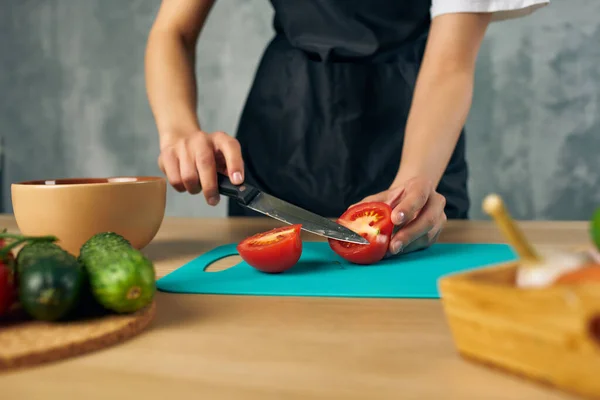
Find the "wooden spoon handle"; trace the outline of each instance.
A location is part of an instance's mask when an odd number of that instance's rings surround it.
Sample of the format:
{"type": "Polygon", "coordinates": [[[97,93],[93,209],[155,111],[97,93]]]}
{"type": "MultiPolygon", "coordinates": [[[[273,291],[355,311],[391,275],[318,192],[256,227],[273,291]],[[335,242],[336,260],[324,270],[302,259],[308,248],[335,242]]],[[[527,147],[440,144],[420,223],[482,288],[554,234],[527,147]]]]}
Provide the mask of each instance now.
{"type": "Polygon", "coordinates": [[[541,258],[534,250],[521,231],[512,220],[505,208],[502,199],[496,194],[490,194],[483,200],[483,210],[494,219],[496,223],[502,231],[505,237],[517,253],[524,263],[532,264],[541,262],[541,258]]]}

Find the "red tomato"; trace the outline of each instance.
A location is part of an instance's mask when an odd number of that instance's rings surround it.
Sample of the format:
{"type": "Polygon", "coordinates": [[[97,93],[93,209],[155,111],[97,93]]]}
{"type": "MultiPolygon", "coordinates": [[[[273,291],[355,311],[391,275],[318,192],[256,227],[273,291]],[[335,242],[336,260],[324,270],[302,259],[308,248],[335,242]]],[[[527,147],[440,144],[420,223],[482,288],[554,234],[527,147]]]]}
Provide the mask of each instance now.
{"type": "Polygon", "coordinates": [[[243,260],[253,267],[261,271],[269,273],[280,273],[293,267],[298,261],[301,255],[302,249],[302,243],[300,233],[301,229],[301,225],[297,224],[278,228],[263,232],[247,238],[238,244],[237,250],[243,260]]]}
{"type": "Polygon", "coordinates": [[[375,263],[383,259],[388,249],[389,241],[393,231],[393,224],[391,220],[391,208],[388,204],[381,202],[370,202],[366,203],[361,203],[349,208],[336,222],[352,230],[367,239],[370,243],[369,245],[363,244],[358,244],[330,239],[328,240],[332,250],[346,260],[356,264],[362,264],[366,265],[375,263]],[[377,235],[385,235],[389,240],[385,243],[376,242],[377,235]]]}
{"type": "Polygon", "coordinates": [[[13,268],[14,258],[11,252],[7,258],[7,259],[0,261],[0,316],[6,313],[17,299],[17,293],[13,273],[13,268]]]}

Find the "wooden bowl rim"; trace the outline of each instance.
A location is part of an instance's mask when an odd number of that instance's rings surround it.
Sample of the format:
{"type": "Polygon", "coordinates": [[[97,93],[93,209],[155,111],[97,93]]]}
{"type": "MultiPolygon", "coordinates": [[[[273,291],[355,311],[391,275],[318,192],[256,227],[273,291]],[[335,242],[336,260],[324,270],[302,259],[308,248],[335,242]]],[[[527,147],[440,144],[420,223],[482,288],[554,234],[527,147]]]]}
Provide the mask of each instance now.
{"type": "Polygon", "coordinates": [[[593,293],[597,292],[598,282],[581,283],[574,285],[553,285],[536,288],[523,287],[519,287],[515,285],[508,285],[477,278],[477,276],[485,277],[504,270],[510,270],[519,267],[519,260],[513,260],[476,268],[443,276],[438,279],[438,284],[441,299],[443,299],[443,293],[450,290],[450,286],[455,287],[458,285],[462,287],[476,287],[505,292],[510,292],[516,295],[534,296],[563,295],[567,292],[572,293],[573,291],[578,292],[593,293]]]}

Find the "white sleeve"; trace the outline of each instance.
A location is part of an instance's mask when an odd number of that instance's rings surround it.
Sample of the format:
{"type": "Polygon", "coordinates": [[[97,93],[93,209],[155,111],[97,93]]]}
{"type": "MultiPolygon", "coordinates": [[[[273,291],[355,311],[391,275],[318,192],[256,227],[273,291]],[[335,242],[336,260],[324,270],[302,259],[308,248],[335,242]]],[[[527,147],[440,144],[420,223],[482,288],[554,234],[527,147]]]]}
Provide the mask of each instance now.
{"type": "Polygon", "coordinates": [[[532,13],[536,10],[549,4],[550,0],[432,0],[431,13],[431,19],[443,14],[456,13],[467,13],[471,12],[480,13],[492,13],[492,20],[497,21],[521,17],[532,13]]]}

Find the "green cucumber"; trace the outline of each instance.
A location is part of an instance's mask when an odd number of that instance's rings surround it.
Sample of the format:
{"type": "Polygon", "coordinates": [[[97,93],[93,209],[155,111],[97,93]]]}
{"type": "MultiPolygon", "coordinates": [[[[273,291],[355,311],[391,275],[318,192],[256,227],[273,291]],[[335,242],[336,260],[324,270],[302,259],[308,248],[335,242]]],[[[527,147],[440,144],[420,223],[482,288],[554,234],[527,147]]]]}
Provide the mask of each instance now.
{"type": "Polygon", "coordinates": [[[66,265],[75,266],[79,266],[77,259],[72,255],[55,243],[51,242],[33,242],[25,245],[18,253],[16,259],[17,265],[17,269],[19,273],[33,263],[35,263],[39,258],[48,257],[52,257],[58,262],[63,263],[66,265]]]}
{"type": "Polygon", "coordinates": [[[130,242],[121,236],[113,232],[105,232],[94,235],[80,249],[79,261],[86,268],[89,278],[91,289],[96,300],[107,309],[120,313],[131,313],[143,308],[152,302],[156,289],[155,281],[156,277],[153,263],[139,251],[131,246],[130,242]]]}
{"type": "Polygon", "coordinates": [[[104,310],[98,303],[92,293],[87,272],[74,256],[55,243],[45,242],[35,242],[25,245],[19,252],[16,258],[17,270],[19,275],[31,265],[36,263],[38,259],[49,257],[53,259],[55,263],[81,269],[83,276],[83,282],[80,291],[79,300],[75,310],[73,310],[73,317],[89,317],[102,315],[104,310]]]}
{"type": "Polygon", "coordinates": [[[600,250],[600,207],[598,207],[593,214],[591,219],[590,226],[590,232],[593,244],[594,244],[597,250],[600,250]]]}
{"type": "MultiPolygon", "coordinates": [[[[0,259],[5,259],[9,253],[12,253],[15,248],[25,243],[24,249],[32,245],[36,245],[46,246],[44,245],[57,246],[53,243],[59,239],[54,236],[27,236],[8,233],[5,228],[0,234],[0,243],[2,243],[2,247],[0,250],[0,259]],[[5,242],[9,239],[9,243],[5,242]]],[[[13,264],[12,268],[15,279],[17,278],[19,268],[17,258],[13,264]]],[[[28,254],[28,251],[24,252],[28,254]]]]}
{"type": "Polygon", "coordinates": [[[77,262],[76,258],[72,256],[71,260],[67,257],[56,257],[56,255],[43,255],[34,259],[30,259],[27,264],[27,268],[21,268],[19,275],[19,300],[24,310],[32,317],[39,320],[52,321],[64,319],[76,308],[84,286],[85,278],[83,269],[77,262]]]}

